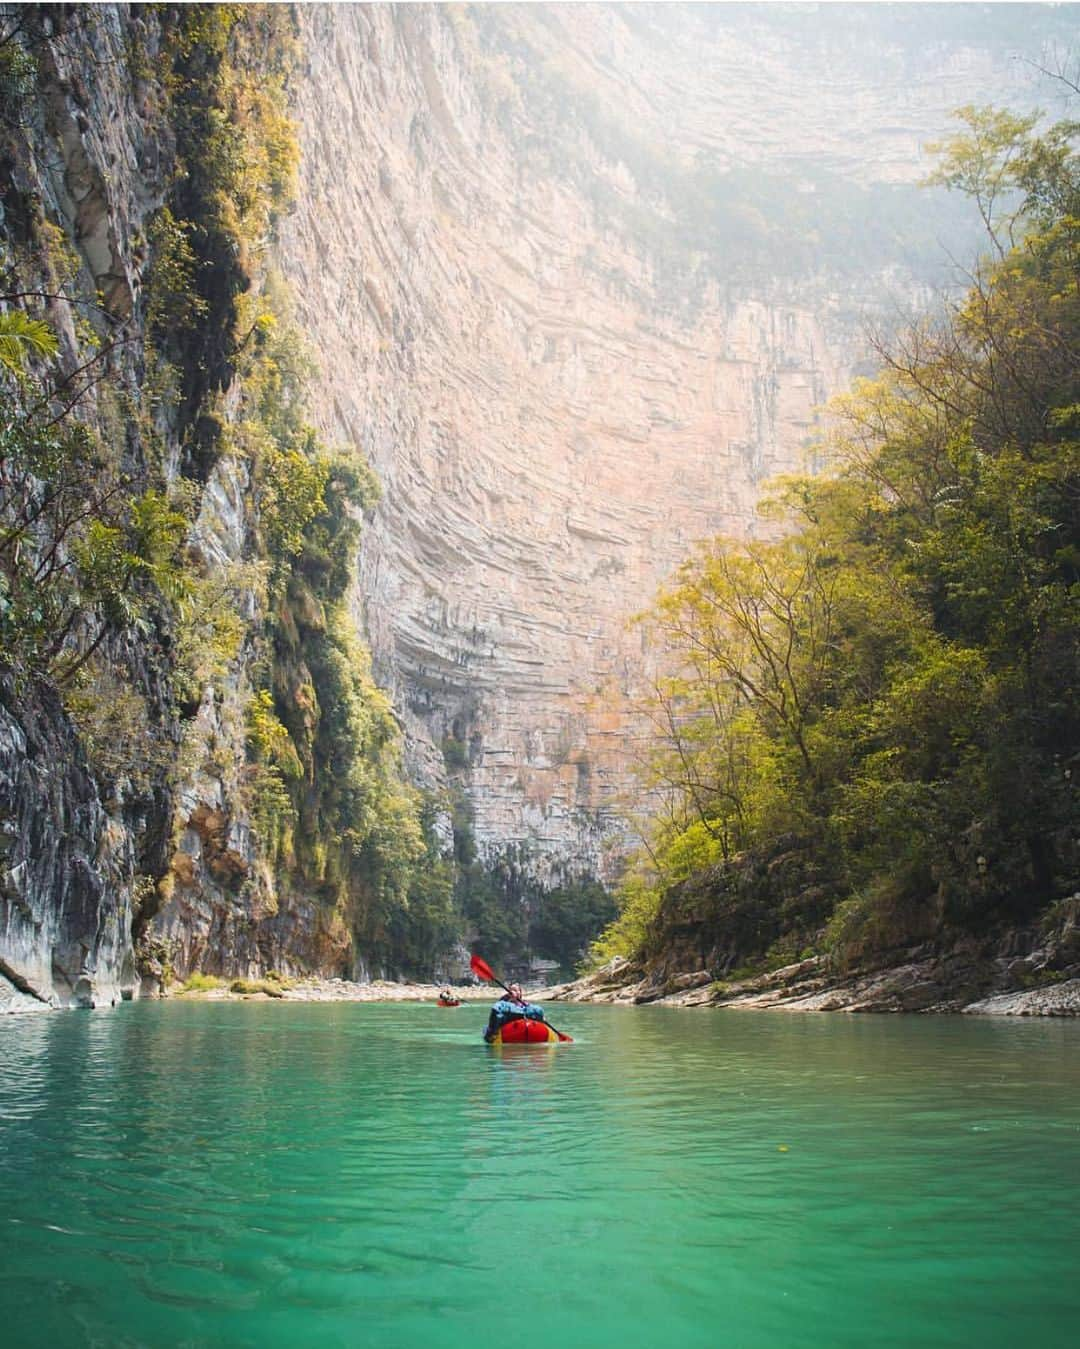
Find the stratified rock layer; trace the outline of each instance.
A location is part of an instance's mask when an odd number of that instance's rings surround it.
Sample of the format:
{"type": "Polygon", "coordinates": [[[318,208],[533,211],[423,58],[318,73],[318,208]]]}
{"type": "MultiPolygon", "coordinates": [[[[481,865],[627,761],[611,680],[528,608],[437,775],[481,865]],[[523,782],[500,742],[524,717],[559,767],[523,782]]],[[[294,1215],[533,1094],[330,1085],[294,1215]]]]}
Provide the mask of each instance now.
{"type": "MultiPolygon", "coordinates": [[[[652,659],[626,621],[702,534],[749,529],[761,480],[798,460],[814,426],[814,406],[858,368],[862,303],[892,285],[907,297],[930,277],[894,251],[887,268],[843,252],[826,229],[764,267],[760,247],[740,250],[740,228],[760,243],[775,222],[726,180],[730,249],[696,196],[702,173],[767,170],[785,183],[775,204],[824,200],[823,182],[898,186],[923,172],[915,151],[967,99],[1023,103],[1022,83],[1056,24],[1071,20],[1053,10],[943,6],[953,32],[934,33],[928,7],[857,8],[608,6],[301,6],[307,68],[295,89],[304,156],[298,206],[278,254],[320,363],[320,429],[374,457],[386,491],[368,534],[355,598],[408,731],[413,763],[423,781],[442,783],[446,761],[465,763],[480,842],[489,853],[530,846],[534,871],[603,870],[627,798],[636,729],[623,700],[648,684],[652,659]]],[[[97,778],[59,701],[47,688],[0,688],[0,1006],[110,1002],[195,967],[364,972],[363,956],[313,898],[293,895],[274,908],[260,879],[241,786],[248,673],[240,668],[224,690],[206,689],[176,774],[152,789],[97,778]],[[136,969],[132,925],[147,939],[136,969]]],[[[73,6],[46,12],[40,78],[0,200],[0,245],[22,237],[37,208],[73,251],[81,291],[100,294],[127,330],[115,358],[117,387],[138,398],[149,226],[172,181],[175,148],[158,79],[163,11],[151,6],[73,6]]],[[[223,568],[241,559],[253,520],[245,465],[235,459],[210,474],[192,544],[223,568]]],[[[131,660],[166,745],[183,731],[162,690],[161,656],[132,636],[131,660]]],[[[183,458],[174,408],[154,413],[170,478],[183,458]]],[[[67,359],[77,351],[70,305],[49,311],[67,359]]]]}
{"type": "Polygon", "coordinates": [[[637,962],[618,957],[578,981],[550,988],[535,996],[556,1000],[799,1011],[963,1013],[997,1015],[1080,1016],[1080,892],[1048,908],[1037,924],[975,935],[943,935],[938,942],[891,950],[862,968],[847,969],[822,954],[749,977],[731,970],[718,950],[708,954],[693,940],[694,928],[702,937],[708,925],[688,924],[680,958],[670,947],[658,956],[637,962]]]}
{"type": "Polygon", "coordinates": [[[863,351],[861,310],[898,291],[910,300],[918,288],[911,270],[886,278],[883,259],[839,281],[826,262],[798,277],[732,256],[696,253],[685,179],[706,158],[720,170],[759,165],[788,174],[791,193],[816,190],[805,166],[890,185],[924,173],[918,143],[945,128],[948,108],[1027,74],[992,44],[877,32],[866,13],[847,26],[732,8],[728,14],[660,7],[311,7],[301,13],[308,76],[296,91],[303,150],[302,191],[279,252],[320,365],[320,430],[371,455],[384,484],[384,498],[366,535],[359,590],[380,677],[392,687],[422,780],[442,781],[444,747],[465,763],[478,840],[487,854],[525,847],[539,876],[567,867],[606,874],[608,844],[619,841],[640,728],[626,707],[649,686],[654,660],[629,622],[700,537],[751,530],[762,480],[801,464],[822,400],[848,383],[863,351]]]}

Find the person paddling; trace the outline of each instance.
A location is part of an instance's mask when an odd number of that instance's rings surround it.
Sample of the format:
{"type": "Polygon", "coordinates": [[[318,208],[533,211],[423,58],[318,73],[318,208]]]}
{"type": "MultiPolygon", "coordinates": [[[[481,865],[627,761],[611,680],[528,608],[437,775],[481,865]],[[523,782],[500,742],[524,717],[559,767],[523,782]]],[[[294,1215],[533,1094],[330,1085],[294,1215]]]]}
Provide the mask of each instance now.
{"type": "Polygon", "coordinates": [[[498,984],[506,991],[507,999],[501,999],[494,1005],[484,1037],[485,1041],[492,1043],[504,1022],[523,1019],[538,1020],[562,1043],[573,1043],[573,1037],[551,1025],[538,1005],[525,1003],[519,984],[509,985],[501,980],[482,957],[474,952],[470,958],[470,967],[473,973],[486,981],[498,984]]]}
{"type": "Polygon", "coordinates": [[[522,1019],[541,1021],[545,1020],[543,1008],[536,1004],[525,1002],[520,984],[512,983],[507,986],[507,994],[495,1002],[491,1009],[487,1026],[484,1032],[484,1040],[491,1043],[502,1027],[510,1022],[522,1019]]]}

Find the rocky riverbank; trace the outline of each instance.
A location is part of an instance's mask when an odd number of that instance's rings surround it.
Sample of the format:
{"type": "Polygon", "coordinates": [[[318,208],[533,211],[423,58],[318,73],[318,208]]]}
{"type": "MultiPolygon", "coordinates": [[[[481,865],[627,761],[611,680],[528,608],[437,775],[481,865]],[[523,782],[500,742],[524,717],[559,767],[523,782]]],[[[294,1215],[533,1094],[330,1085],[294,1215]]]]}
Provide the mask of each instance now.
{"type": "MultiPolygon", "coordinates": [[[[162,995],[165,999],[223,1001],[258,1000],[317,1002],[406,1002],[435,1003],[443,985],[379,980],[363,983],[337,978],[305,978],[296,980],[258,978],[225,980],[213,984],[208,978],[197,987],[171,986],[162,995]]],[[[0,1014],[52,1010],[55,1005],[21,992],[0,975],[0,1014]]],[[[451,986],[453,996],[463,1002],[491,1003],[497,994],[488,989],[471,985],[451,986]]]]}
{"type": "Polygon", "coordinates": [[[1039,923],[1026,927],[1002,928],[979,936],[954,934],[934,942],[880,954],[876,965],[844,970],[826,955],[817,955],[775,969],[747,974],[700,967],[678,969],[670,951],[665,960],[638,962],[617,958],[582,979],[543,990],[537,1000],[661,1005],[686,1007],[707,1006],[740,1009],[769,1008],[793,1011],[905,1012],[1067,1017],[1080,1015],[1080,891],[1052,906],[1039,923]]]}
{"type": "MultiPolygon", "coordinates": [[[[269,999],[285,1001],[320,1002],[407,1002],[436,1003],[442,985],[379,980],[363,983],[337,978],[311,978],[292,981],[283,981],[275,988],[272,980],[233,981],[214,988],[190,990],[174,990],[168,995],[185,999],[222,1000],[269,999]]],[[[490,1002],[494,999],[490,990],[469,986],[450,986],[453,996],[462,1001],[490,1002]]]]}
{"type": "Polygon", "coordinates": [[[658,985],[629,961],[616,959],[580,981],[551,988],[536,996],[542,1000],[746,1009],[766,1008],[807,1012],[906,1012],[1033,1016],[1080,1016],[1080,969],[1029,987],[1016,987],[975,996],[975,989],[993,983],[992,972],[984,968],[948,969],[960,963],[956,958],[929,956],[891,968],[841,977],[830,971],[823,958],[816,957],[747,979],[723,981],[704,970],[676,974],[658,985]]]}
{"type": "MultiPolygon", "coordinates": [[[[529,997],[541,1002],[570,1002],[799,1011],[964,1013],[968,1014],[1065,1017],[1080,1016],[1080,973],[1044,985],[1008,990],[976,998],[963,994],[949,996],[942,982],[940,962],[915,960],[899,967],[840,979],[830,977],[817,957],[751,978],[730,982],[716,981],[708,971],[687,972],[670,978],[660,988],[649,982],[632,962],[617,959],[580,980],[532,992],[529,997]]],[[[172,990],[164,996],[186,1001],[399,1002],[436,1003],[440,985],[383,981],[358,983],[342,979],[309,979],[275,986],[266,981],[237,981],[210,988],[172,990]]],[[[0,979],[0,1014],[51,1010],[48,1004],[19,992],[0,979]]],[[[461,1001],[486,1004],[495,996],[488,990],[456,985],[452,994],[461,1001]]]]}
{"type": "MultiPolygon", "coordinates": [[[[878,968],[841,972],[823,955],[746,977],[724,976],[704,968],[680,971],[617,958],[580,980],[528,992],[538,1002],[573,1002],[800,1011],[955,1013],[1024,1016],[1080,1016],[1080,897],[1079,893],[1055,906],[1051,915],[1038,926],[897,951],[878,968]]],[[[223,1000],[257,999],[314,1002],[436,1002],[442,984],[381,980],[355,982],[339,978],[284,978],[197,979],[195,986],[171,985],[165,996],[186,999],[223,1000]]],[[[0,975],[0,1012],[43,1010],[49,1004],[24,994],[0,975]]],[[[498,993],[491,986],[452,985],[453,996],[464,1002],[489,1003],[498,993]]]]}

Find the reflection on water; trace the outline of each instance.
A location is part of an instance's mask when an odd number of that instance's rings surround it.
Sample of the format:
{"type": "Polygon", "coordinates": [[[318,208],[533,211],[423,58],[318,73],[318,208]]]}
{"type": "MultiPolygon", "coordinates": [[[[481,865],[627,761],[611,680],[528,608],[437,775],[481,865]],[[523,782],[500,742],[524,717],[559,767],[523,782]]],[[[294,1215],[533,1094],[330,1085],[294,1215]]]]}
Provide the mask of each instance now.
{"type": "Polygon", "coordinates": [[[795,1346],[1070,1344],[1080,1302],[1072,1262],[1080,1232],[1080,1027],[1059,1022],[829,1017],[578,1007],[563,1009],[575,1045],[485,1047],[480,1008],[466,1008],[452,1023],[434,1006],[209,1004],[126,1005],[108,1012],[11,1019],[0,1026],[0,1313],[11,1344],[359,1345],[473,1347],[496,1296],[501,1325],[566,1345],[795,1346]]]}

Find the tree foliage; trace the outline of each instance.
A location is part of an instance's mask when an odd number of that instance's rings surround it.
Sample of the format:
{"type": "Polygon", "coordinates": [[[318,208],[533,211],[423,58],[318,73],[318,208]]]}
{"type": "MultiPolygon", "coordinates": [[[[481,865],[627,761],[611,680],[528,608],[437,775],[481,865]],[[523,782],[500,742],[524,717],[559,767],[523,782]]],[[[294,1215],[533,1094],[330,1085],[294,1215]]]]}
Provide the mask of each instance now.
{"type": "Polygon", "coordinates": [[[961,301],[880,351],[882,372],[834,403],[829,473],[779,482],[767,507],[783,530],[766,542],[713,541],[689,560],[644,621],[677,658],[677,670],[659,683],[650,710],[658,734],[647,781],[658,808],[647,858],[626,891],[623,917],[597,950],[599,956],[660,943],[687,893],[710,922],[723,909],[749,859],[803,854],[828,899],[802,906],[779,886],[761,890],[757,945],[825,942],[852,960],[908,940],[1031,914],[1075,887],[1078,869],[1074,775],[1080,767],[1080,711],[1076,700],[1080,631],[1080,171],[1073,123],[1036,134],[1034,120],[969,108],[961,111],[962,133],[943,144],[937,181],[976,198],[991,244],[961,301]]]}
{"type": "Polygon", "coordinates": [[[55,355],[58,349],[58,340],[54,331],[44,320],[34,319],[21,310],[13,309],[0,314],[0,365],[12,374],[19,374],[24,368],[28,359],[32,357],[42,358],[55,355]]]}
{"type": "Polygon", "coordinates": [[[208,414],[210,400],[230,384],[247,335],[239,330],[239,307],[261,267],[273,224],[291,202],[299,153],[294,127],[288,114],[285,85],[295,58],[295,21],[289,7],[260,4],[166,5],[161,12],[164,39],[159,60],[159,79],[168,101],[168,116],[175,133],[177,162],[170,193],[151,230],[153,255],[147,316],[162,357],[179,372],[180,418],[186,441],[185,471],[204,480],[220,452],[220,423],[208,414]]]}
{"type": "Polygon", "coordinates": [[[278,282],[272,276],[253,302],[256,316],[240,361],[237,409],[223,444],[246,466],[254,506],[253,552],[268,564],[268,621],[260,638],[259,681],[247,708],[247,796],[255,831],[278,888],[318,896],[353,936],[367,960],[395,967],[428,965],[447,928],[446,901],[437,874],[421,883],[419,865],[438,850],[425,834],[419,796],[406,784],[400,763],[400,735],[389,701],[372,678],[369,655],[346,603],[360,539],[360,517],[378,498],[378,483],[359,451],[326,448],[307,420],[307,387],[312,369],[278,282]]]}

